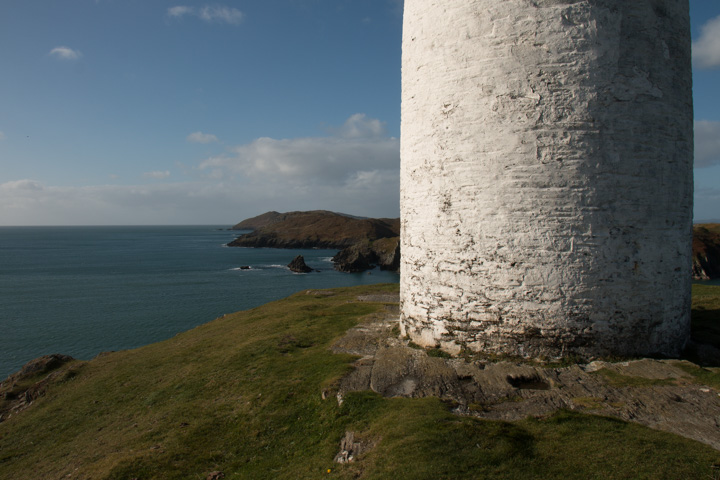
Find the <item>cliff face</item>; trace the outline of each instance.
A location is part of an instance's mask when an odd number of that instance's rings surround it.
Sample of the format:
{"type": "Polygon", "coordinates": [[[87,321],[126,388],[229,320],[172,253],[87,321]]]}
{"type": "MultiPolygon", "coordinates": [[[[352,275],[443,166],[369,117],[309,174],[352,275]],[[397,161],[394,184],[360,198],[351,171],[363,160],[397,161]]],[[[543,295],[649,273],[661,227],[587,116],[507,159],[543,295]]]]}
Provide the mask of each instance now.
{"type": "Polygon", "coordinates": [[[398,236],[400,227],[399,219],[378,219],[362,218],[326,211],[311,211],[307,212],[292,212],[286,213],[270,212],[244,221],[236,225],[233,229],[255,229],[250,233],[242,235],[228,244],[229,246],[250,247],[295,248],[345,248],[365,240],[373,241],[378,239],[398,236]]]}
{"type": "Polygon", "coordinates": [[[715,223],[713,224],[696,224],[693,228],[692,257],[692,276],[694,280],[707,280],[720,278],[720,224],[715,223]]]}
{"type": "Polygon", "coordinates": [[[382,270],[387,270],[398,271],[400,262],[400,246],[399,237],[393,237],[389,238],[384,238],[373,241],[362,241],[342,250],[332,258],[336,270],[346,272],[361,272],[378,266],[382,270]]]}

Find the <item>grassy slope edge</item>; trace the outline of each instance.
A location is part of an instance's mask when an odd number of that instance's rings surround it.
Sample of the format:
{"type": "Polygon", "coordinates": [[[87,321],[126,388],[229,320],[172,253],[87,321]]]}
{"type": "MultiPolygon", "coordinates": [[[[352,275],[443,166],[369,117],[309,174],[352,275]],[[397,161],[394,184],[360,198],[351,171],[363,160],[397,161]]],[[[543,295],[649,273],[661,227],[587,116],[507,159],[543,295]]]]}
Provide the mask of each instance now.
{"type": "Polygon", "coordinates": [[[332,290],[333,296],[302,293],[251,310],[228,315],[163,342],[67,365],[60,381],[28,409],[0,424],[0,479],[205,479],[210,471],[223,471],[226,479],[293,478],[390,478],[605,479],[712,478],[720,454],[709,447],[680,437],[612,419],[565,412],[546,418],[509,423],[454,416],[439,399],[386,399],[368,392],[349,395],[340,407],[332,395],[324,401],[320,394],[351,368],[352,356],[330,354],[329,344],[363,317],[383,308],[378,304],[356,302],[357,295],[397,290],[397,285],[377,285],[332,290]],[[342,465],[332,463],[346,429],[371,446],[356,463],[342,465]]]}

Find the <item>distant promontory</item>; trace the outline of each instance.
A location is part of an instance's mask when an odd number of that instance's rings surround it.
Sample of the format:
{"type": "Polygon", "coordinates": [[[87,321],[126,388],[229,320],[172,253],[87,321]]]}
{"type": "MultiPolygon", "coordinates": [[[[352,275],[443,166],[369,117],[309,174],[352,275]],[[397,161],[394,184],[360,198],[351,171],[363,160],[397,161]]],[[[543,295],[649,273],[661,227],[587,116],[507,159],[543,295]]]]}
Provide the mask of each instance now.
{"type": "Polygon", "coordinates": [[[312,248],[343,249],[365,240],[373,241],[378,239],[399,236],[400,223],[398,219],[384,219],[364,218],[327,211],[320,210],[316,211],[300,211],[284,213],[270,212],[245,220],[232,227],[233,230],[254,230],[242,235],[228,244],[230,246],[249,247],[293,248],[302,249],[312,248]]]}
{"type": "Polygon", "coordinates": [[[378,266],[382,269],[397,270],[399,266],[399,243],[400,223],[399,218],[366,218],[328,211],[319,210],[282,213],[272,211],[243,221],[233,226],[231,230],[251,230],[227,244],[234,247],[256,247],[298,249],[308,249],[317,248],[342,250],[333,259],[336,269],[347,272],[359,272],[378,266]]]}

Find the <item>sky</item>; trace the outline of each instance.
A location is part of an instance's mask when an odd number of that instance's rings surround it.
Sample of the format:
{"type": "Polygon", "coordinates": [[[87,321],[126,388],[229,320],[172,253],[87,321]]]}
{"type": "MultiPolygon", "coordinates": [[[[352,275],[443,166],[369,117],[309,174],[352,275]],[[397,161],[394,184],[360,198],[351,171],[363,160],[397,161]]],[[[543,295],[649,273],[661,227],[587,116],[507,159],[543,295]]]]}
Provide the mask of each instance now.
{"type": "MultiPolygon", "coordinates": [[[[399,161],[402,0],[221,0],[217,2],[169,0],[0,0],[0,225],[55,225],[232,224],[262,212],[325,209],[363,216],[395,217],[399,215],[399,161]]],[[[696,147],[695,168],[695,222],[720,219],[720,0],[691,0],[696,147]]]]}

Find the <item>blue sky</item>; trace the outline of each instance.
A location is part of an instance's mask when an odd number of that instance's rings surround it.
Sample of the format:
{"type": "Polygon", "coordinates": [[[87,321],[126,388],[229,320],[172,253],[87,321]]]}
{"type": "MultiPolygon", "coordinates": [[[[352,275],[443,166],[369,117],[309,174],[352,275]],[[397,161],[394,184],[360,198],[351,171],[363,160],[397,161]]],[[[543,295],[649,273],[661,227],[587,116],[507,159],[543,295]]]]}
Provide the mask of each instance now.
{"type": "MultiPolygon", "coordinates": [[[[258,0],[214,2],[126,0],[0,0],[0,225],[155,224],[229,224],[269,210],[328,209],[366,216],[398,216],[398,192],[402,0],[258,0]]],[[[720,58],[720,1],[691,0],[695,60],[694,77],[696,132],[696,221],[720,219],[720,58]]]]}

